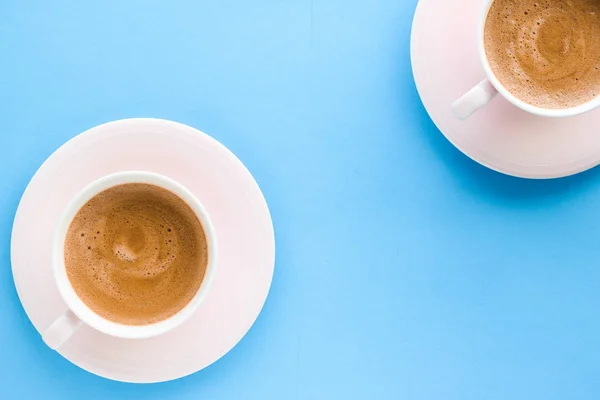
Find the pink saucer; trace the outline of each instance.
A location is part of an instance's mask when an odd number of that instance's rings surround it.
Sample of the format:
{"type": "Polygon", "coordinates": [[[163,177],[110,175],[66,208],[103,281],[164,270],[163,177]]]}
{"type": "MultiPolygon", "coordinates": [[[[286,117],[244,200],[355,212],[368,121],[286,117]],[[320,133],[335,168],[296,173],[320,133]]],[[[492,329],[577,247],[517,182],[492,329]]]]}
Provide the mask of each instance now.
{"type": "Polygon", "coordinates": [[[162,336],[141,340],[116,339],[84,326],[58,351],[61,355],[85,370],[113,380],[142,383],[171,380],[196,372],[216,361],[234,347],[248,331],[258,316],[267,297],[274,270],[275,248],[273,227],[265,199],[250,173],[230,151],[214,139],[190,127],[170,121],[154,119],[131,119],[108,123],[89,130],[71,140],[55,152],[40,168],[30,182],[20,202],[13,227],[11,250],[12,269],[17,291],[27,314],[38,331],[42,332],[66,309],[51,274],[50,257],[52,236],[57,220],[69,201],[80,189],[101,176],[124,170],[142,170],[154,172],[173,178],[191,190],[201,201],[212,218],[219,241],[219,268],[210,292],[197,314],[182,326],[162,336]]]}
{"type": "Polygon", "coordinates": [[[600,164],[600,110],[572,118],[556,119],[533,116],[513,106],[500,96],[464,122],[457,120],[451,112],[451,104],[485,77],[483,68],[478,57],[476,39],[478,18],[482,11],[483,1],[463,0],[444,1],[434,0],[420,0],[413,21],[411,44],[411,55],[414,78],[423,103],[433,121],[450,142],[472,159],[492,169],[511,175],[530,178],[553,178],[576,174],[600,164]]]}

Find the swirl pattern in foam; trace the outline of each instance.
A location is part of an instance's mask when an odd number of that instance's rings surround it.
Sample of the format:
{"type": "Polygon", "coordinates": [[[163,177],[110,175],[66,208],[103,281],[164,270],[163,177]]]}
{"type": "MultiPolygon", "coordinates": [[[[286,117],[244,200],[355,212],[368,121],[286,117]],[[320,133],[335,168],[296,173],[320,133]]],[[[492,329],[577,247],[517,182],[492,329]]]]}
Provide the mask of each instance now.
{"type": "Polygon", "coordinates": [[[504,87],[519,99],[534,106],[547,109],[563,109],[575,107],[588,102],[600,95],[600,0],[495,0],[489,10],[484,31],[485,52],[492,70],[504,87]]]}
{"type": "Polygon", "coordinates": [[[200,287],[206,270],[208,259],[206,238],[201,224],[194,212],[181,198],[164,189],[153,185],[136,183],[119,185],[105,190],[90,200],[79,210],[68,229],[64,249],[67,274],[76,293],[94,312],[112,321],[129,325],[141,325],[153,323],[169,318],[187,305],[200,287]]]}

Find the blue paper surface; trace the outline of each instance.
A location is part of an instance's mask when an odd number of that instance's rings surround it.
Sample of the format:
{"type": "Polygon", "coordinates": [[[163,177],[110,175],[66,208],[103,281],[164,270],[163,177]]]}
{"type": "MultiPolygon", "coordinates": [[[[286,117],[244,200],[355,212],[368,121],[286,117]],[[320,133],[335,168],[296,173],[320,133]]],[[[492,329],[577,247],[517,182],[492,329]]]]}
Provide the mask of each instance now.
{"type": "Polygon", "coordinates": [[[409,60],[409,36],[416,0],[345,1],[341,0],[165,1],[148,0],[68,1],[5,1],[0,2],[0,367],[0,391],[2,399],[278,399],[401,399],[420,400],[593,399],[600,393],[600,245],[600,176],[597,170],[555,181],[528,181],[503,176],[475,164],[448,143],[427,116],[415,88],[409,60]],[[187,378],[163,384],[133,385],[104,380],[79,369],[45,346],[18,302],[11,274],[9,252],[11,226],[21,193],[41,163],[67,139],[102,122],[129,117],[160,117],[183,122],[208,133],[229,147],[247,166],[261,186],[272,212],[278,246],[275,274],[270,296],[254,327],[236,348],[210,367],[187,378]]]}

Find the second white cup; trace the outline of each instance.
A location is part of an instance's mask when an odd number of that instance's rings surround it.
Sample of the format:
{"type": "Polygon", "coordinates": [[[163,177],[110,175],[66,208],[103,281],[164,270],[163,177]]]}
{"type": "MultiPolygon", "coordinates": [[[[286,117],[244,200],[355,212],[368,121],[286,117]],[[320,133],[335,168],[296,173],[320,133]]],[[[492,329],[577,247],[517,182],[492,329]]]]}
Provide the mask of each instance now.
{"type": "Polygon", "coordinates": [[[485,72],[486,78],[453,103],[452,106],[452,111],[457,118],[463,120],[469,117],[475,112],[490,102],[496,95],[500,94],[515,106],[525,111],[538,116],[551,117],[569,117],[585,113],[594,109],[600,106],[600,96],[599,96],[588,102],[575,107],[563,109],[545,109],[534,106],[523,101],[516,97],[503,86],[497,78],[491,68],[486,55],[484,37],[485,25],[490,8],[495,0],[485,0],[483,9],[480,15],[476,39],[478,48],[479,57],[485,72]]]}

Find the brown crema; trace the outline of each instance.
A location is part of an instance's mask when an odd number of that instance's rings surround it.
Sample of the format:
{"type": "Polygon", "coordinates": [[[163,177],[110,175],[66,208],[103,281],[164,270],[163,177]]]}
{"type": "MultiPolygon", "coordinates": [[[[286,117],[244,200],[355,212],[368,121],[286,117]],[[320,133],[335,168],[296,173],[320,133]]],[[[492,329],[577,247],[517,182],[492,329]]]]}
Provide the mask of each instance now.
{"type": "Polygon", "coordinates": [[[485,25],[484,34],[485,51],[493,72],[504,87],[519,99],[534,106],[549,109],[563,109],[575,107],[590,101],[600,94],[600,0],[495,0],[491,6],[485,25]]]}
{"type": "Polygon", "coordinates": [[[109,320],[128,325],[141,325],[154,323],[169,318],[185,307],[197,292],[203,280],[208,260],[206,237],[201,224],[193,210],[181,199],[169,191],[153,185],[136,183],[119,185],[105,190],[88,201],[77,213],[68,230],[64,246],[65,262],[68,277],[77,295],[96,313],[109,320]]]}

